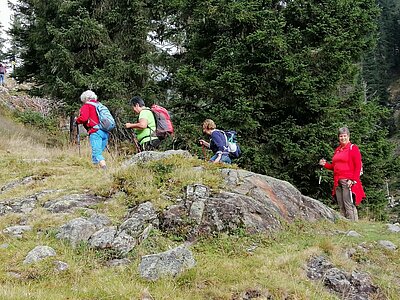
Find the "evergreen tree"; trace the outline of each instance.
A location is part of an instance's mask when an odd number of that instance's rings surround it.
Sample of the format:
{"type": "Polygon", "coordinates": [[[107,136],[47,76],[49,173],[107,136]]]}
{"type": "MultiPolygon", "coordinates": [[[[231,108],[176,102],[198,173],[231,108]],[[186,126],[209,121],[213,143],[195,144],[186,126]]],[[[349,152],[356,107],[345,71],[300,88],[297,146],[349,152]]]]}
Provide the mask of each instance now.
{"type": "Polygon", "coordinates": [[[377,19],[378,31],[377,46],[369,51],[363,60],[362,67],[365,91],[368,97],[378,97],[380,103],[387,106],[392,104],[389,99],[388,88],[391,83],[398,75],[400,64],[399,42],[400,38],[400,0],[379,0],[379,5],[381,12],[379,18],[377,19]]]}
{"type": "MultiPolygon", "coordinates": [[[[376,98],[365,99],[359,75],[358,65],[363,54],[373,46],[378,10],[374,0],[276,1],[183,1],[174,1],[169,6],[174,23],[173,30],[179,28],[184,31],[183,53],[176,53],[172,79],[181,128],[187,128],[186,137],[206,118],[213,118],[220,128],[234,128],[238,130],[244,151],[244,155],[240,162],[245,168],[290,181],[307,194],[314,196],[320,191],[316,172],[318,159],[323,156],[330,157],[337,142],[337,129],[345,124],[350,127],[354,141],[360,144],[369,172],[367,183],[379,189],[382,182],[378,175],[388,175],[393,158],[390,154],[391,146],[386,140],[387,133],[382,122],[386,115],[377,104],[376,98]],[[379,149],[367,146],[363,143],[379,145],[379,149]]],[[[324,195],[330,194],[327,184],[324,188],[324,195]]],[[[384,200],[371,197],[371,202],[384,200]]]]}
{"type": "MultiPolygon", "coordinates": [[[[138,93],[145,93],[147,88],[152,85],[149,75],[149,54],[154,48],[146,39],[147,35],[150,30],[150,23],[148,17],[148,9],[143,1],[88,0],[66,1],[60,0],[42,1],[20,0],[14,7],[16,21],[11,31],[15,43],[20,52],[23,63],[17,74],[20,81],[33,80],[40,89],[40,93],[50,95],[66,103],[67,111],[71,113],[80,105],[79,96],[83,91],[89,88],[94,90],[98,94],[100,101],[106,100],[114,112],[120,107],[127,103],[127,98],[138,93]]],[[[123,110],[117,111],[124,115],[123,110]]]]}

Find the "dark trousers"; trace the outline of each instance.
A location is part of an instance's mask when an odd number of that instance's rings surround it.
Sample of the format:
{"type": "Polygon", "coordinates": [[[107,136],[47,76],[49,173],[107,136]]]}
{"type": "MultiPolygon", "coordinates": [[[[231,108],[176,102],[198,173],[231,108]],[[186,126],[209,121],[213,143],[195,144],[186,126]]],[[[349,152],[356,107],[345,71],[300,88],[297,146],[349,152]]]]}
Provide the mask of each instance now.
{"type": "Polygon", "coordinates": [[[152,151],[157,150],[161,142],[159,139],[155,139],[144,143],[141,145],[142,151],[152,151]]]}

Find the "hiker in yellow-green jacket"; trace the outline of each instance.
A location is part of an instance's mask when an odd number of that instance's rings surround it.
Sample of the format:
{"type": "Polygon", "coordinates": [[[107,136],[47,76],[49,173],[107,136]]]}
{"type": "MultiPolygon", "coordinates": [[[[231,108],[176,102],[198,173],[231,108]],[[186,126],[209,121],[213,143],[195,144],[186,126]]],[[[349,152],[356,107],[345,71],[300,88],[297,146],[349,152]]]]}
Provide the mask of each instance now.
{"type": "Polygon", "coordinates": [[[138,115],[138,121],[135,123],[126,123],[125,127],[129,129],[134,129],[136,133],[138,141],[142,150],[146,151],[151,150],[157,149],[160,144],[160,140],[154,135],[156,128],[156,121],[152,112],[150,108],[146,107],[142,97],[136,96],[131,99],[131,104],[133,112],[138,115]]]}

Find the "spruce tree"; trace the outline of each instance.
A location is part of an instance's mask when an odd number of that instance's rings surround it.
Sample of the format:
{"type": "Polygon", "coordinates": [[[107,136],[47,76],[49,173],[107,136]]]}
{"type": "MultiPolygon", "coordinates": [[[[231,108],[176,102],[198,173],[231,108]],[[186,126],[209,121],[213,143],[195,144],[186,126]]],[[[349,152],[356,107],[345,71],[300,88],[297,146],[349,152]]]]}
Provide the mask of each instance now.
{"type": "MultiPolygon", "coordinates": [[[[171,29],[179,28],[184,31],[183,52],[176,54],[172,69],[172,90],[176,92],[176,106],[181,113],[177,113],[186,138],[206,118],[214,118],[219,128],[236,129],[239,133],[244,154],[239,163],[248,169],[291,181],[307,195],[316,196],[322,192],[318,183],[318,160],[322,157],[330,158],[337,143],[337,129],[345,125],[349,126],[354,142],[359,143],[366,163],[366,183],[382,194],[383,182],[382,176],[388,176],[392,170],[393,158],[384,122],[387,115],[378,104],[380,98],[365,99],[362,82],[359,76],[359,63],[364,53],[373,47],[376,36],[378,9],[374,0],[274,1],[173,1],[170,7],[173,11],[171,20],[175,21],[171,29]],[[368,145],[380,146],[378,150],[368,145]]],[[[331,182],[328,178],[322,186],[324,196],[329,197],[331,182]]],[[[385,200],[371,195],[368,201],[380,203],[385,200]]],[[[194,147],[193,143],[181,142],[189,147],[194,147]]]]}

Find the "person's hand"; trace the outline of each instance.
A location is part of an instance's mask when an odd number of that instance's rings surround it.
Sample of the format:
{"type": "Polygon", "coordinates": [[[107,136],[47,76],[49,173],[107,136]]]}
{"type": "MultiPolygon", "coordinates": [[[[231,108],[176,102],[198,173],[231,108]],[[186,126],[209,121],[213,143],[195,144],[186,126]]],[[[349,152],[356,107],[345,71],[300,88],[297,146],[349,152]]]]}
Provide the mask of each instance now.
{"type": "Polygon", "coordinates": [[[200,139],[199,142],[200,145],[205,145],[206,142],[204,140],[200,139]]]}
{"type": "Polygon", "coordinates": [[[350,178],[347,182],[347,185],[350,189],[355,183],[356,185],[356,181],[350,180],[350,178]]]}
{"type": "Polygon", "coordinates": [[[131,128],[132,123],[126,123],[125,126],[125,128],[129,128],[127,129],[131,128]]]}
{"type": "Polygon", "coordinates": [[[326,159],[322,158],[321,160],[320,158],[319,165],[324,166],[326,163],[327,162],[326,159]]]}

